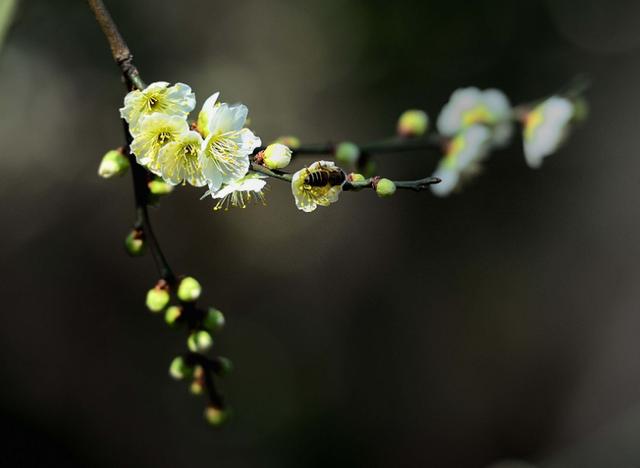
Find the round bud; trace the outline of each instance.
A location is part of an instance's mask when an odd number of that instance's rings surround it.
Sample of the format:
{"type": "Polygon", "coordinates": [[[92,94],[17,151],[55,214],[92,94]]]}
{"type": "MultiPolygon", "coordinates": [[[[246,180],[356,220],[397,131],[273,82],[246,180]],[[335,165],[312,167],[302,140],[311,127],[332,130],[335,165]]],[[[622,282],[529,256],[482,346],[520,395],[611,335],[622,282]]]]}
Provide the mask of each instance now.
{"type": "Polygon", "coordinates": [[[361,174],[357,173],[352,173],[348,175],[348,180],[351,182],[361,182],[365,181],[365,177],[361,174]]]}
{"type": "Polygon", "coordinates": [[[176,380],[181,380],[187,378],[191,378],[193,372],[193,368],[187,365],[183,357],[179,356],[172,360],[169,370],[169,374],[176,380]]]}
{"type": "Polygon", "coordinates": [[[231,360],[225,357],[220,356],[216,358],[216,362],[217,362],[219,366],[216,370],[217,373],[222,376],[227,375],[233,371],[233,364],[231,360]]]}
{"type": "Polygon", "coordinates": [[[190,334],[187,341],[188,348],[193,352],[202,352],[206,351],[211,348],[213,344],[213,340],[211,336],[208,331],[202,330],[198,330],[200,331],[195,331],[190,334]]]}
{"type": "Polygon", "coordinates": [[[355,144],[350,142],[342,142],[337,145],[335,149],[335,156],[336,162],[340,165],[350,167],[354,166],[358,160],[360,156],[360,151],[359,147],[355,144]]]}
{"type": "Polygon", "coordinates": [[[365,162],[364,168],[362,168],[362,172],[365,177],[371,177],[375,175],[377,170],[377,164],[374,160],[370,159],[365,162]]]}
{"type": "Polygon", "coordinates": [[[98,173],[99,176],[106,179],[116,176],[121,176],[125,174],[129,168],[130,165],[127,157],[122,154],[121,150],[111,150],[104,155],[99,166],[98,173]]]}
{"type": "Polygon", "coordinates": [[[573,101],[573,116],[572,120],[575,122],[581,122],[585,121],[588,117],[589,113],[589,104],[584,97],[579,97],[573,101]]]}
{"type": "Polygon", "coordinates": [[[280,143],[275,143],[268,146],[263,153],[263,162],[265,166],[271,169],[281,169],[286,167],[290,163],[292,152],[288,147],[280,143]]]}
{"type": "Polygon", "coordinates": [[[171,193],[175,188],[171,185],[158,178],[156,178],[148,183],[149,190],[152,195],[161,196],[167,195],[171,193]]]}
{"type": "Polygon", "coordinates": [[[193,380],[190,385],[190,392],[194,395],[200,395],[202,394],[204,390],[204,386],[202,381],[200,380],[193,380]]]}
{"type": "Polygon", "coordinates": [[[399,118],[397,126],[397,131],[400,136],[407,137],[411,137],[422,136],[427,131],[429,123],[429,119],[427,114],[421,110],[412,109],[403,112],[399,118]]]}
{"type": "Polygon", "coordinates": [[[228,419],[229,415],[229,411],[218,408],[212,405],[206,407],[204,415],[207,422],[211,425],[216,427],[222,424],[228,419]]]}
{"type": "Polygon", "coordinates": [[[156,286],[155,288],[149,290],[146,297],[146,305],[149,310],[153,312],[161,312],[167,305],[169,303],[170,297],[169,293],[166,288],[156,286]]]}
{"type": "Polygon", "coordinates": [[[180,282],[177,291],[177,295],[180,300],[184,302],[193,302],[199,298],[202,290],[200,283],[196,279],[192,277],[184,277],[180,282]]]}
{"type": "Polygon", "coordinates": [[[393,181],[383,178],[377,181],[375,188],[377,195],[382,198],[390,197],[394,194],[396,190],[396,186],[393,181]]]}
{"type": "Polygon", "coordinates": [[[142,231],[138,229],[133,229],[127,236],[124,243],[125,249],[128,254],[133,257],[140,256],[144,254],[146,249],[146,245],[144,241],[144,235],[142,231]]]}
{"type": "Polygon", "coordinates": [[[273,143],[279,143],[284,145],[288,147],[288,148],[295,149],[299,148],[301,144],[300,139],[294,136],[282,136],[278,138],[277,138],[275,142],[273,143]]]}
{"type": "Polygon", "coordinates": [[[164,318],[166,323],[170,326],[175,326],[178,320],[182,315],[182,307],[174,305],[167,308],[165,312],[165,316],[164,318]]]}
{"type": "Polygon", "coordinates": [[[204,315],[202,323],[203,327],[209,331],[214,333],[220,330],[224,327],[225,323],[225,318],[221,311],[215,308],[210,307],[204,315]]]}

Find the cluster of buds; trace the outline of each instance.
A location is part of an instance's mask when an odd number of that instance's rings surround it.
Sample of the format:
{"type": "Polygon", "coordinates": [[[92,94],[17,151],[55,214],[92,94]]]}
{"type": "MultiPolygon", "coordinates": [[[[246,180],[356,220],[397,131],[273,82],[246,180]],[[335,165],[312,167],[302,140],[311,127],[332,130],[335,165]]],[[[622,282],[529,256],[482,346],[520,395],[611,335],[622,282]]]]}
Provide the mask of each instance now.
{"type": "Polygon", "coordinates": [[[220,332],[225,324],[225,318],[221,311],[213,307],[204,310],[197,307],[195,302],[201,297],[202,287],[195,278],[187,276],[172,285],[167,280],[161,280],[147,292],[146,305],[151,312],[159,314],[163,312],[165,321],[172,329],[184,325],[188,332],[186,343],[188,352],[174,358],[169,367],[169,375],[177,380],[188,381],[190,392],[195,395],[207,394],[208,402],[205,411],[205,418],[211,425],[220,425],[227,419],[229,412],[215,387],[214,376],[224,376],[232,370],[231,361],[223,357],[207,358],[204,353],[208,352],[214,345],[214,335],[220,332]],[[176,303],[171,304],[173,298],[176,303]]]}

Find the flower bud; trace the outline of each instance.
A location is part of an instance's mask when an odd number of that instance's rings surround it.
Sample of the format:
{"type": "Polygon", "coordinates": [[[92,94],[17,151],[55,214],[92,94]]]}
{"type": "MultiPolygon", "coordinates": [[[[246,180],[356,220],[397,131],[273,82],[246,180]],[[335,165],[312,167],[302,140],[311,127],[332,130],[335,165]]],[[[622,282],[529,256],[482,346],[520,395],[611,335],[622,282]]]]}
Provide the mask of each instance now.
{"type": "Polygon", "coordinates": [[[335,149],[335,158],[338,165],[350,167],[354,166],[358,160],[360,156],[360,150],[358,146],[353,143],[349,142],[342,142],[337,145],[335,149]]]}
{"type": "Polygon", "coordinates": [[[130,164],[126,156],[119,150],[111,150],[104,155],[99,166],[98,173],[99,176],[106,179],[116,176],[121,176],[125,174],[129,168],[130,164]]]}
{"type": "Polygon", "coordinates": [[[209,332],[214,333],[221,330],[225,324],[225,318],[221,311],[215,308],[210,307],[204,315],[202,323],[203,327],[207,329],[209,332]]]}
{"type": "Polygon", "coordinates": [[[202,381],[198,379],[199,380],[193,380],[190,385],[190,392],[194,395],[200,395],[202,394],[204,390],[204,386],[202,381]]]}
{"type": "Polygon", "coordinates": [[[287,166],[291,160],[292,151],[286,145],[279,143],[275,143],[268,146],[263,153],[263,162],[265,166],[271,169],[281,169],[287,166]]]}
{"type": "Polygon", "coordinates": [[[427,114],[423,111],[413,109],[403,112],[399,118],[397,126],[397,131],[400,136],[407,137],[413,137],[422,136],[427,131],[429,123],[429,119],[427,114]]]}
{"type": "Polygon", "coordinates": [[[169,370],[169,374],[176,380],[182,380],[186,378],[191,378],[193,372],[193,368],[187,365],[183,357],[179,356],[172,360],[169,370]]]}
{"type": "Polygon", "coordinates": [[[146,245],[144,241],[144,234],[142,230],[138,229],[133,229],[127,236],[124,243],[126,252],[132,257],[144,255],[146,249],[146,245]]]}
{"type": "Polygon", "coordinates": [[[170,300],[170,296],[167,288],[159,284],[155,287],[149,290],[146,297],[146,305],[149,310],[153,312],[160,312],[166,307],[170,300]]]}
{"type": "Polygon", "coordinates": [[[177,295],[180,300],[184,302],[193,302],[199,298],[202,290],[200,283],[196,279],[192,277],[185,277],[180,281],[177,292],[177,295]]]}
{"type": "Polygon", "coordinates": [[[207,331],[203,330],[199,330],[191,333],[187,341],[188,348],[193,352],[202,352],[206,351],[211,348],[213,344],[213,340],[211,336],[207,331]]]}
{"type": "Polygon", "coordinates": [[[583,97],[579,97],[573,101],[573,116],[572,120],[579,123],[584,121],[588,118],[589,112],[589,104],[587,100],[583,97]]]}
{"type": "Polygon", "coordinates": [[[165,312],[165,322],[170,326],[175,326],[178,320],[182,315],[182,307],[173,305],[167,308],[165,312]]]}
{"type": "Polygon", "coordinates": [[[229,415],[229,411],[218,408],[212,405],[206,407],[204,414],[205,420],[211,425],[216,427],[221,425],[228,419],[229,415]]]}
{"type": "Polygon", "coordinates": [[[361,182],[365,181],[365,177],[361,174],[357,173],[350,173],[347,178],[351,182],[361,182]]]}
{"type": "Polygon", "coordinates": [[[152,195],[161,196],[168,195],[174,190],[173,186],[165,182],[159,178],[155,178],[148,183],[149,190],[152,195]]]}
{"type": "Polygon", "coordinates": [[[216,358],[217,363],[219,364],[219,368],[216,370],[217,374],[221,375],[222,376],[227,375],[233,371],[233,364],[231,360],[225,357],[220,356],[216,358]]]}
{"type": "Polygon", "coordinates": [[[277,138],[274,143],[279,143],[284,145],[291,149],[295,149],[299,148],[301,144],[300,139],[294,136],[282,136],[278,138],[277,138]]]}
{"type": "Polygon", "coordinates": [[[390,197],[394,194],[396,190],[396,186],[393,181],[385,178],[381,178],[376,182],[375,188],[377,195],[382,198],[390,197]]]}
{"type": "Polygon", "coordinates": [[[365,178],[371,177],[375,175],[377,171],[377,164],[374,160],[370,159],[366,161],[366,162],[361,170],[365,178]]]}

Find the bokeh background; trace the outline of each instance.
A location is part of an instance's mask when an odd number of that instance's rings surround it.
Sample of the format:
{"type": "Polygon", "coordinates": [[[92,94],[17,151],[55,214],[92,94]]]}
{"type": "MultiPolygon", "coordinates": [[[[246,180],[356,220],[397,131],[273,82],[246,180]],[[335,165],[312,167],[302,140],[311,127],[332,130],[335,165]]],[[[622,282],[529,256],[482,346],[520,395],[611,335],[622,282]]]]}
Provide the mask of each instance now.
{"type": "MultiPolygon", "coordinates": [[[[483,175],[458,195],[439,200],[428,193],[403,193],[381,201],[373,193],[345,194],[338,204],[309,215],[296,210],[288,186],[273,182],[267,206],[214,214],[211,201],[199,201],[200,190],[181,188],[151,213],[161,241],[176,272],[194,275],[205,285],[204,301],[225,310],[229,326],[215,343],[219,353],[231,357],[237,370],[221,384],[236,412],[230,426],[212,431],[201,419],[203,401],[166,375],[170,359],[185,348],[184,337],[144,310],[144,293],[157,279],[151,258],[129,259],[121,244],[134,219],[130,178],[106,182],[95,175],[102,153],[123,143],[118,111],[124,92],[104,39],[83,1],[23,0],[0,55],[0,263],[2,297],[0,415],[5,434],[0,444],[2,466],[65,466],[376,467],[478,468],[509,459],[551,468],[625,468],[640,466],[640,209],[637,196],[640,179],[638,110],[640,106],[640,2],[632,1],[532,1],[240,0],[233,2],[186,0],[107,0],[146,80],[186,81],[201,99],[220,89],[225,100],[248,104],[253,128],[266,141],[290,132],[309,142],[348,139],[363,142],[391,135],[398,115],[407,107],[425,108],[433,119],[454,89],[461,86],[499,87],[518,103],[550,94],[584,71],[593,77],[590,120],[538,172],[526,168],[519,141],[492,156],[483,175]]],[[[380,172],[400,179],[430,174],[439,156],[430,152],[380,157],[380,172]]]]}

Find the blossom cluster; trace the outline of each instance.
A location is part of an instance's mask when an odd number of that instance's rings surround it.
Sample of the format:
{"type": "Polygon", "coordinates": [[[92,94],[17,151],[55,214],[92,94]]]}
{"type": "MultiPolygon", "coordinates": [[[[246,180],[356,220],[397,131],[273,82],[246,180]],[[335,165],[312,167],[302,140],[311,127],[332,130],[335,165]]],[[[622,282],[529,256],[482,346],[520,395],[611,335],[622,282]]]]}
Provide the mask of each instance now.
{"type": "Polygon", "coordinates": [[[204,103],[197,117],[197,121],[190,125],[187,119],[196,106],[196,97],[188,85],[180,83],[171,86],[166,82],[154,82],[142,90],[134,90],[127,94],[120,112],[122,118],[127,122],[133,139],[130,148],[138,163],[171,185],[188,184],[198,187],[208,186],[206,194],[218,200],[216,208],[230,202],[243,205],[248,193],[261,191],[265,184],[259,175],[248,174],[250,165],[249,157],[262,141],[246,126],[248,108],[241,104],[231,105],[218,101],[219,93],[212,94],[204,103]]]}
{"type": "Polygon", "coordinates": [[[515,120],[520,120],[522,124],[522,134],[525,159],[530,168],[539,168],[542,164],[543,159],[555,152],[561,146],[569,132],[572,124],[579,118],[579,103],[562,96],[553,96],[521,110],[522,115],[518,115],[503,92],[496,89],[480,90],[474,87],[457,89],[441,111],[437,120],[437,129],[442,136],[447,137],[444,154],[433,175],[441,179],[441,183],[431,187],[432,192],[439,196],[445,196],[460,188],[464,181],[481,171],[482,164],[492,149],[501,148],[508,144],[512,138],[515,120]]]}

